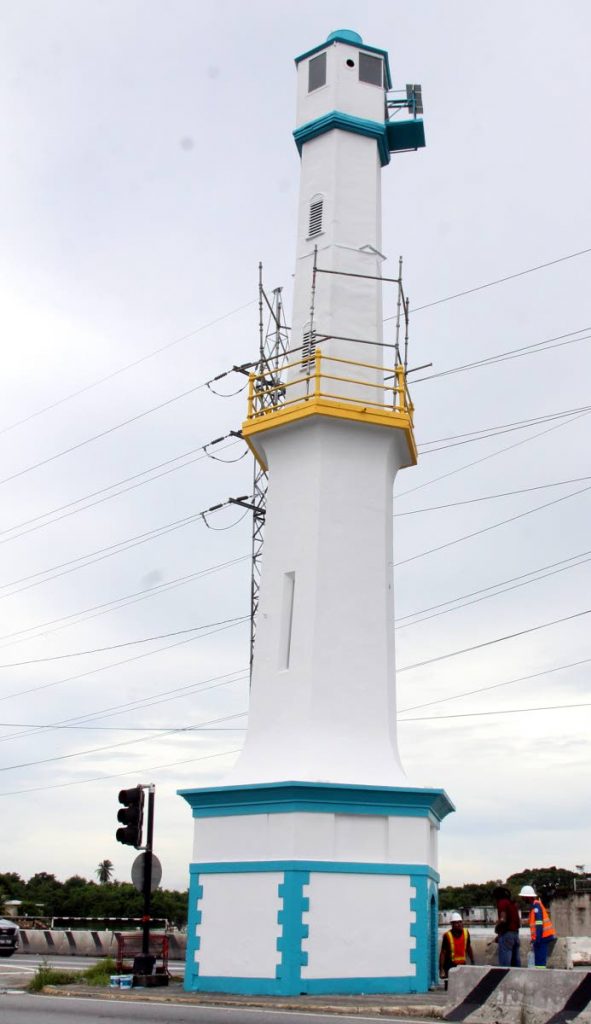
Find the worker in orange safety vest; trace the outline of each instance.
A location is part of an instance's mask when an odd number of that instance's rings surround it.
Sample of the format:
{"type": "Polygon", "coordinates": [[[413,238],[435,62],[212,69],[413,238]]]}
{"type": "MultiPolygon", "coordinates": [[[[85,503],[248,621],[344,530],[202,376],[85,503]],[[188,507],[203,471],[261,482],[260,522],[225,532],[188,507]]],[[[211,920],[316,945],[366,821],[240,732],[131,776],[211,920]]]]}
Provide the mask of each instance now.
{"type": "Polygon", "coordinates": [[[546,908],[541,900],[536,894],[532,886],[524,885],[519,894],[530,908],[529,919],[530,935],[534,957],[534,964],[536,968],[546,969],[547,959],[551,953],[557,940],[554,928],[546,908]]]}
{"type": "Polygon", "coordinates": [[[468,958],[473,965],[474,959],[469,930],[463,927],[462,916],[455,911],[451,917],[451,929],[443,934],[439,960],[439,976],[445,980],[445,988],[447,989],[449,970],[454,967],[466,965],[468,958]]]}

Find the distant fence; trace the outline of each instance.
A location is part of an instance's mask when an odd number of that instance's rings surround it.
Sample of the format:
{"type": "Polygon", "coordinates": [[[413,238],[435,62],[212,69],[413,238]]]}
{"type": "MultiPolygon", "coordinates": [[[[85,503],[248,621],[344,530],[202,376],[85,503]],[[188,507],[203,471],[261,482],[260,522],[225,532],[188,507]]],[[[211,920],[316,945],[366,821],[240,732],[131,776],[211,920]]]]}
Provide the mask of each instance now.
{"type": "MultiPolygon", "coordinates": [[[[20,943],[20,952],[40,955],[90,956],[95,957],[108,956],[117,957],[118,937],[128,929],[108,930],[95,930],[55,929],[19,929],[20,943]]],[[[166,931],[169,942],[169,959],[174,960],[184,960],[186,948],[186,935],[174,929],[166,931]]]]}

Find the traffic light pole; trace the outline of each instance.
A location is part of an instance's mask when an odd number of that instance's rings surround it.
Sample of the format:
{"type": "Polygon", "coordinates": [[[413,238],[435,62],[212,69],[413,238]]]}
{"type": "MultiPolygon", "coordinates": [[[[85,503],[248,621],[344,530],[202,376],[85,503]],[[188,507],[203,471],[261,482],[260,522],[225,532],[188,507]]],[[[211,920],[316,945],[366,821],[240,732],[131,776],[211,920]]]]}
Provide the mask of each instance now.
{"type": "Polygon", "coordinates": [[[155,785],[148,785],[148,794],[147,831],[144,860],[143,897],[144,901],[142,923],[142,955],[149,955],[150,935],[151,909],[152,877],[153,833],[154,821],[155,785]]]}

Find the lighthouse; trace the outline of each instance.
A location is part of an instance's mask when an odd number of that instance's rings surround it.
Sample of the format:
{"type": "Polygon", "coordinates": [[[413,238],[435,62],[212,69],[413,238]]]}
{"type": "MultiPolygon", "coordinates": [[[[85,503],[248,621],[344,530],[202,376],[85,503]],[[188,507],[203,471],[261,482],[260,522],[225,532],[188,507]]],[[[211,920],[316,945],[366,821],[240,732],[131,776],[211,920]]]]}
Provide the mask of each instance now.
{"type": "Polygon", "coordinates": [[[424,146],[423,122],[417,116],[417,90],[408,86],[405,101],[392,100],[388,54],[349,30],[340,30],[297,58],[297,115],[294,137],[301,159],[294,294],[289,350],[279,379],[265,368],[251,376],[243,435],[269,479],[265,535],[248,727],[244,749],[221,786],[180,791],[194,812],[195,836],[190,885],[185,986],[191,990],[270,994],[425,991],[437,980],[437,845],[440,822],[454,807],[443,790],[413,787],[402,766],[397,745],[394,628],[392,493],[396,472],[417,462],[412,406],[399,353],[384,341],[382,304],[381,173],[395,152],[424,146]],[[413,117],[388,119],[405,106],[413,117]]]}

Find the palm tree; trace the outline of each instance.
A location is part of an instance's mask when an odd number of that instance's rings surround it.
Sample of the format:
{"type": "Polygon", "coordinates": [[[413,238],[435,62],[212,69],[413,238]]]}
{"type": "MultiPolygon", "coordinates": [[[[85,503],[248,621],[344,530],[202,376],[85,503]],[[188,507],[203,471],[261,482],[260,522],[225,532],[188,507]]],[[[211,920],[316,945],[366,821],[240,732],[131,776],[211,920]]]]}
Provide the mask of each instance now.
{"type": "Polygon", "coordinates": [[[107,883],[111,880],[114,868],[113,864],[108,858],[100,862],[95,872],[101,885],[107,883]]]}

